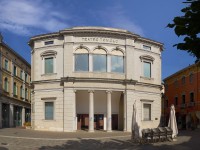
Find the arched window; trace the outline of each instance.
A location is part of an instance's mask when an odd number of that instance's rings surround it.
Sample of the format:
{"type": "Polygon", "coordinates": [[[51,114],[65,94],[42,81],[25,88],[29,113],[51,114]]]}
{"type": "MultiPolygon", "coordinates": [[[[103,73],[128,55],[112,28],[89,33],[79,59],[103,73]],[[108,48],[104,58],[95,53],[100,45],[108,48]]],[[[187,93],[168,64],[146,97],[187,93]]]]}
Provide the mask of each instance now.
{"type": "Polygon", "coordinates": [[[4,80],[4,89],[7,93],[8,91],[8,79],[6,77],[4,80]]]}
{"type": "Polygon", "coordinates": [[[17,94],[17,85],[15,81],[13,84],[13,95],[16,96],[17,94]]]}
{"type": "Polygon", "coordinates": [[[111,72],[124,73],[124,59],[122,51],[118,50],[115,50],[111,52],[112,56],[111,54],[111,72]]]}
{"type": "Polygon", "coordinates": [[[20,86],[20,96],[22,99],[23,95],[23,86],[20,86]]]}
{"type": "Polygon", "coordinates": [[[88,50],[85,50],[87,49],[80,47],[82,48],[80,48],[75,51],[75,71],[89,71],[89,55],[88,50]]]}
{"type": "Polygon", "coordinates": [[[100,48],[96,49],[93,51],[93,71],[96,72],[106,72],[107,70],[107,57],[106,53],[107,55],[106,51],[100,48]]]}

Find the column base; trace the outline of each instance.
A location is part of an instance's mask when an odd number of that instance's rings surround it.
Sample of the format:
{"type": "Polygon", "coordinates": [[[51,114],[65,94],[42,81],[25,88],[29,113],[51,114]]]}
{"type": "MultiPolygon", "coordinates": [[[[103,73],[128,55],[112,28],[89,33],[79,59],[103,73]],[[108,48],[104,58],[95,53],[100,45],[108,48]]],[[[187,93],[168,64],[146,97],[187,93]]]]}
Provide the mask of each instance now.
{"type": "Polygon", "coordinates": [[[88,132],[93,133],[95,131],[93,130],[88,130],[88,132]]]}
{"type": "Polygon", "coordinates": [[[108,130],[105,132],[112,132],[112,130],[108,130]]]}

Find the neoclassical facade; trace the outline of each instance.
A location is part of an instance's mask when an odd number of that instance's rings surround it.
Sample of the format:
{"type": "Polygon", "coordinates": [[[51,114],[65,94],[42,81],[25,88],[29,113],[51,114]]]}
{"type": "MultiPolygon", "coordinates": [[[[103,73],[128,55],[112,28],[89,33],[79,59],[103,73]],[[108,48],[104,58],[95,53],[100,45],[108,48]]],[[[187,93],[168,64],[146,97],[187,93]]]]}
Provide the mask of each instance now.
{"type": "Polygon", "coordinates": [[[139,118],[138,124],[140,128],[151,128],[156,127],[160,124],[161,110],[161,53],[163,48],[163,44],[140,36],[125,30],[112,28],[94,27],[75,27],[68,29],[60,30],[59,32],[35,36],[31,38],[29,44],[32,49],[32,82],[33,86],[32,99],[32,127],[36,130],[46,130],[67,132],[71,132],[79,130],[87,130],[92,133],[95,130],[104,130],[109,132],[113,130],[122,130],[130,132],[132,128],[133,105],[136,105],[139,118]]]}

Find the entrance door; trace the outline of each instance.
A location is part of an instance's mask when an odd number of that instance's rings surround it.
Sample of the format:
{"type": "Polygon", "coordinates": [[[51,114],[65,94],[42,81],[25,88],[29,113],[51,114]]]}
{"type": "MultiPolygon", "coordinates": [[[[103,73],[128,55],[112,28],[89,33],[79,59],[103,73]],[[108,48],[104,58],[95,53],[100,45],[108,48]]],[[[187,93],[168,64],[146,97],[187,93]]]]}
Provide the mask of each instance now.
{"type": "Polygon", "coordinates": [[[94,129],[98,130],[103,129],[104,122],[103,117],[104,119],[104,115],[102,114],[95,114],[94,117],[94,129]]]}
{"type": "Polygon", "coordinates": [[[14,106],[14,125],[15,127],[20,126],[22,126],[22,107],[18,106],[14,106]]]}
{"type": "Polygon", "coordinates": [[[2,106],[2,110],[1,109],[0,111],[2,111],[2,123],[2,127],[5,128],[9,127],[9,104],[4,104],[3,102],[2,106]]]}
{"type": "Polygon", "coordinates": [[[89,115],[87,114],[77,114],[77,120],[78,118],[77,123],[77,129],[80,130],[88,129],[89,125],[89,115]]]}
{"type": "Polygon", "coordinates": [[[112,130],[118,130],[118,114],[112,114],[112,130]]]}

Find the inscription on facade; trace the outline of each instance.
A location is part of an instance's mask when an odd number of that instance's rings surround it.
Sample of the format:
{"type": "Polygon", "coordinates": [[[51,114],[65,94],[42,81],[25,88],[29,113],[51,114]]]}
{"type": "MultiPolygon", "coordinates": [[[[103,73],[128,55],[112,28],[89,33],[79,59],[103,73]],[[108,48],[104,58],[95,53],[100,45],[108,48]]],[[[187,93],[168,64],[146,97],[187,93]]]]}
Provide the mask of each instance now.
{"type": "Polygon", "coordinates": [[[96,42],[107,43],[118,44],[118,39],[109,38],[95,37],[83,37],[80,39],[84,42],[96,42]]]}

